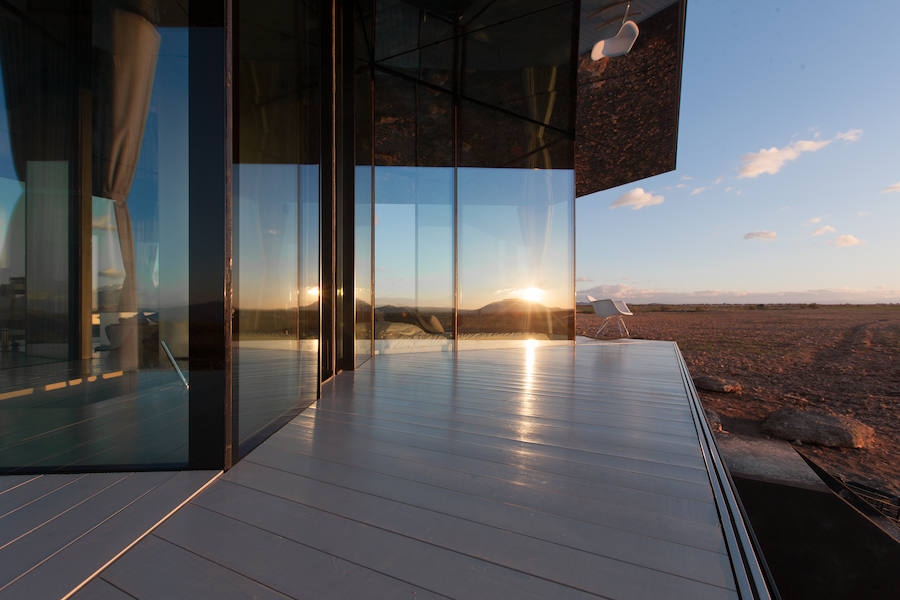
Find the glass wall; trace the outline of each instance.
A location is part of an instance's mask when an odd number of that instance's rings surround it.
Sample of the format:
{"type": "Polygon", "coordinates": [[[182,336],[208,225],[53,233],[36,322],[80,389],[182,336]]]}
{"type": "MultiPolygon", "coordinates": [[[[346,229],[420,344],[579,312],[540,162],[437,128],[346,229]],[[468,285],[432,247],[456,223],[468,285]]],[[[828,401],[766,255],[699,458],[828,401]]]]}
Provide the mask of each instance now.
{"type": "Polygon", "coordinates": [[[320,46],[319,2],[268,1],[239,3],[235,27],[236,48],[236,126],[237,134],[233,196],[234,308],[232,356],[233,400],[236,406],[239,453],[244,454],[292,416],[316,399],[318,358],[319,254],[318,248],[319,208],[320,46]]]}
{"type": "MultiPolygon", "coordinates": [[[[375,76],[376,157],[375,180],[375,353],[433,349],[452,350],[453,329],[453,219],[454,187],[452,109],[452,95],[380,70],[375,76]]],[[[424,74],[427,70],[416,54],[413,72],[424,74]]]]}
{"type": "Polygon", "coordinates": [[[39,3],[0,12],[0,300],[0,470],[104,468],[122,466],[182,466],[188,463],[189,304],[188,267],[189,34],[187,2],[94,1],[79,11],[77,3],[39,3]]]}
{"type": "Polygon", "coordinates": [[[372,59],[374,54],[374,1],[355,2],[356,11],[354,15],[354,80],[355,146],[354,197],[355,297],[354,365],[359,366],[373,355],[373,310],[372,261],[374,206],[373,190],[374,178],[373,116],[374,112],[372,59]]]}
{"type": "Polygon", "coordinates": [[[577,2],[496,2],[469,6],[425,7],[420,3],[395,0],[376,4],[375,109],[375,248],[376,352],[398,352],[511,343],[520,344],[522,340],[574,340],[574,105],[577,2]]]}

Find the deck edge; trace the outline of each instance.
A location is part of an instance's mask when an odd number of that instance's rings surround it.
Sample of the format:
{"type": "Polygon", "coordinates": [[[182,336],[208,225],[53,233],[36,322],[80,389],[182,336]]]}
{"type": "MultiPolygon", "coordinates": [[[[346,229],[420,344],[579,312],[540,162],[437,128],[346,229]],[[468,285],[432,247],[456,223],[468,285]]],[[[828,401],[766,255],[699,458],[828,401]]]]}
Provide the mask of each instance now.
{"type": "Polygon", "coordinates": [[[676,342],[673,342],[674,352],[681,371],[683,382],[703,455],[733,570],[739,596],[744,600],[780,600],[780,595],[757,540],[730,474],[721,456],[686,363],[676,342]]]}

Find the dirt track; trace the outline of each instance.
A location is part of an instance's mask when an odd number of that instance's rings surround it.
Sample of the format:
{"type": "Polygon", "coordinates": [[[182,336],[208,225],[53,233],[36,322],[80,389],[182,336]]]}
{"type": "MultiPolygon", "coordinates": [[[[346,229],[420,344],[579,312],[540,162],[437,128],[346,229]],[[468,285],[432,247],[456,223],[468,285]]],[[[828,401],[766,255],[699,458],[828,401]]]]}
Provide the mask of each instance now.
{"type": "MultiPolygon", "coordinates": [[[[876,306],[761,307],[755,306],[737,307],[704,306],[632,307],[636,315],[627,321],[632,337],[677,341],[693,375],[716,375],[739,381],[745,390],[739,395],[700,392],[705,405],[722,415],[726,430],[760,436],[760,424],[768,414],[786,403],[856,418],[876,429],[877,440],[871,449],[835,449],[805,445],[800,448],[834,474],[847,480],[862,483],[900,496],[900,305],[876,306]]],[[[594,315],[578,313],[577,334],[593,336],[600,322],[594,315]]]]}

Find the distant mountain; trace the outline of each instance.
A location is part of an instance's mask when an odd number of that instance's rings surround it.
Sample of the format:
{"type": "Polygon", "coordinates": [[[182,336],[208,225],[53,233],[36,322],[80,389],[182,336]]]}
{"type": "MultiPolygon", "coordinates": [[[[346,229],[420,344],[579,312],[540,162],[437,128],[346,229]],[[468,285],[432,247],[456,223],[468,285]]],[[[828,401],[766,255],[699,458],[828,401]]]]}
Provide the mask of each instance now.
{"type": "Polygon", "coordinates": [[[505,299],[500,301],[494,302],[477,309],[469,309],[483,314],[487,314],[541,312],[552,311],[559,311],[564,309],[547,307],[541,304],[520,299],[505,299]]]}

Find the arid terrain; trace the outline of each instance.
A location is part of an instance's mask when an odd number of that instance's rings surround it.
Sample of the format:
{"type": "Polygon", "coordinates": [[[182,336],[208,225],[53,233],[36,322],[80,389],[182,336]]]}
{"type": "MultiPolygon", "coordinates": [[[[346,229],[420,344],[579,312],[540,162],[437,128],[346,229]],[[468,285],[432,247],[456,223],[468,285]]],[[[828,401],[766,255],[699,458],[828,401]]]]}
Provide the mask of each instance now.
{"type": "MultiPolygon", "coordinates": [[[[700,391],[704,405],[720,414],[726,431],[763,437],[761,422],[773,411],[787,404],[803,409],[853,417],[875,429],[876,437],[871,447],[860,449],[827,448],[806,444],[796,446],[836,477],[870,486],[892,495],[900,495],[900,305],[839,306],[809,305],[650,305],[631,307],[635,314],[626,321],[633,338],[676,340],[694,376],[716,376],[738,381],[744,388],[740,395],[700,391]]],[[[600,319],[579,307],[576,326],[578,335],[594,336],[600,319]]],[[[610,325],[603,333],[612,335],[616,326],[610,325]]]]}

